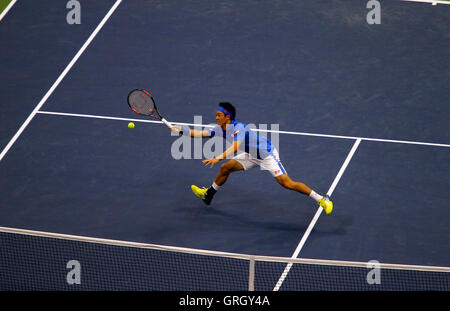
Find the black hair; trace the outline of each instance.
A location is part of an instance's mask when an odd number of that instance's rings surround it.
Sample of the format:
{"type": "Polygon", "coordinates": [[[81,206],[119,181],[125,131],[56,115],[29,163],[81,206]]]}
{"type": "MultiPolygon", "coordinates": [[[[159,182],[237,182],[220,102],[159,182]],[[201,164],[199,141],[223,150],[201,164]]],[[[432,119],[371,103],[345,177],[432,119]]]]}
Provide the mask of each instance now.
{"type": "Polygon", "coordinates": [[[219,107],[221,107],[228,111],[231,115],[230,116],[230,120],[235,120],[236,114],[236,110],[235,108],[231,103],[227,102],[221,102],[220,104],[219,102],[219,107]]]}

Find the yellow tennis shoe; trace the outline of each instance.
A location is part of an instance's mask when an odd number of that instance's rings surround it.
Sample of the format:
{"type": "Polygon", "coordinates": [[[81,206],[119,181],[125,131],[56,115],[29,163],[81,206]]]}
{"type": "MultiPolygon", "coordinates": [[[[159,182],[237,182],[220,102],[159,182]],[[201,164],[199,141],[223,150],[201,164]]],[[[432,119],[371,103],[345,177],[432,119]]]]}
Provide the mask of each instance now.
{"type": "Polygon", "coordinates": [[[195,195],[201,199],[206,205],[210,205],[214,195],[215,191],[215,190],[211,188],[211,189],[205,187],[201,188],[198,187],[194,185],[191,185],[191,189],[195,195]]]}
{"type": "Polygon", "coordinates": [[[325,211],[327,215],[331,214],[333,207],[333,202],[328,198],[330,197],[326,196],[324,197],[318,201],[318,203],[325,211]]]}
{"type": "Polygon", "coordinates": [[[208,189],[209,188],[205,188],[207,187],[200,188],[194,185],[191,185],[191,189],[194,194],[198,197],[203,200],[205,199],[206,193],[208,189]]]}

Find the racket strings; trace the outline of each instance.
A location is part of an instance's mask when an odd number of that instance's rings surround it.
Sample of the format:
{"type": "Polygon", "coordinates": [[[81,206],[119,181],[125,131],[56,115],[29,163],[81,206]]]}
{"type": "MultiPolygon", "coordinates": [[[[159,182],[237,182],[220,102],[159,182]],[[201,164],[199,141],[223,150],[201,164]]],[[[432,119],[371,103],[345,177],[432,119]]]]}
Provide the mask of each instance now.
{"type": "Polygon", "coordinates": [[[155,118],[160,119],[160,118],[156,111],[154,102],[151,96],[145,92],[140,90],[136,90],[129,94],[129,96],[128,101],[131,109],[135,112],[139,114],[155,117],[155,118]]]}

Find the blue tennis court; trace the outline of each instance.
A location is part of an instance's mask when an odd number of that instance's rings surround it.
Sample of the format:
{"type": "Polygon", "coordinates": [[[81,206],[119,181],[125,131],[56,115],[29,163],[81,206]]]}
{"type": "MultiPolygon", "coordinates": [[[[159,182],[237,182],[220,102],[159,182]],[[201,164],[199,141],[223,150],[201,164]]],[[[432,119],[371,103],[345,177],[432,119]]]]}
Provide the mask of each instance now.
{"type": "Polygon", "coordinates": [[[365,262],[376,260],[383,263],[449,267],[450,239],[450,177],[450,144],[449,5],[399,1],[381,2],[381,24],[368,25],[366,1],[183,1],[80,1],[81,24],[67,24],[66,1],[16,1],[0,22],[1,69],[0,78],[1,125],[0,130],[0,227],[253,255],[365,262]],[[335,206],[332,215],[321,214],[313,200],[282,188],[269,174],[258,169],[234,173],[216,195],[212,205],[208,208],[189,190],[192,184],[209,187],[220,167],[205,168],[200,159],[174,159],[171,149],[176,139],[164,125],[134,114],[126,104],[127,93],[134,88],[149,89],[166,118],[175,123],[197,124],[193,116],[201,116],[203,125],[214,124],[217,103],[228,100],[236,106],[238,121],[267,126],[268,134],[278,136],[280,158],[289,175],[323,194],[330,193],[335,206]],[[133,130],[126,126],[131,120],[137,125],[133,130]]]}

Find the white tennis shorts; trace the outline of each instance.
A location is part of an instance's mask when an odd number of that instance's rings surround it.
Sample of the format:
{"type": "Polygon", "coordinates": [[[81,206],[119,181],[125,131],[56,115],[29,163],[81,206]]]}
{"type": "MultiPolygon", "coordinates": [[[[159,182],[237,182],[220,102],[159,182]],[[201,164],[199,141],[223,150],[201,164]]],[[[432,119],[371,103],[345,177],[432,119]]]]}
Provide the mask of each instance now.
{"type": "Polygon", "coordinates": [[[287,173],[280,161],[278,152],[275,148],[272,153],[272,154],[263,159],[259,159],[246,152],[243,152],[232,158],[236,160],[244,167],[244,171],[250,169],[256,166],[259,166],[261,170],[266,170],[270,172],[273,177],[276,177],[287,173]]]}

